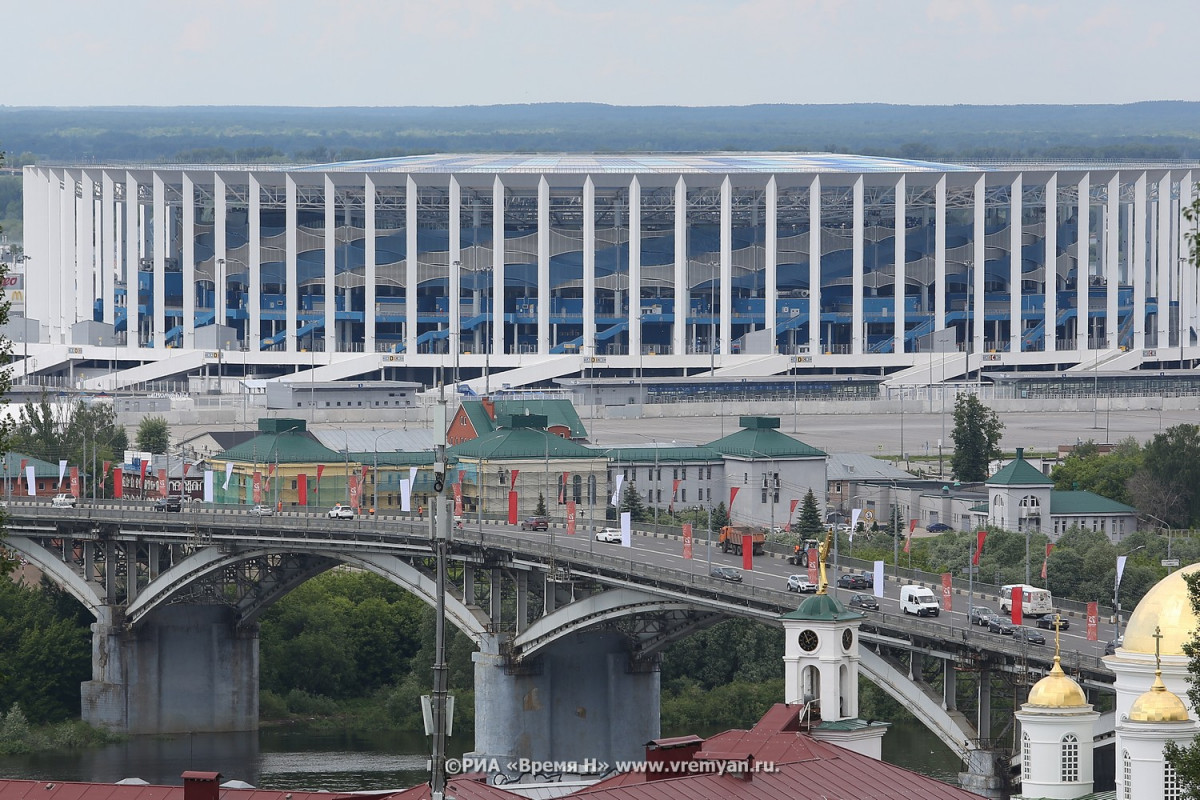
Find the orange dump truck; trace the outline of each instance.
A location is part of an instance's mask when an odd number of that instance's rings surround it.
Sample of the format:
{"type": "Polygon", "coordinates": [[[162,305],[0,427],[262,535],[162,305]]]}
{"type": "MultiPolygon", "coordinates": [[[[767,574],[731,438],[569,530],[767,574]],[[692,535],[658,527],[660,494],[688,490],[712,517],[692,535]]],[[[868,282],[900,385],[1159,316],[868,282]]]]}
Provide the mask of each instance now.
{"type": "Polygon", "coordinates": [[[747,535],[751,536],[753,547],[752,551],[754,555],[763,555],[763,548],[766,538],[765,533],[761,530],[745,526],[723,526],[720,532],[719,544],[725,553],[732,552],[739,555],[743,552],[743,536],[747,535]]]}

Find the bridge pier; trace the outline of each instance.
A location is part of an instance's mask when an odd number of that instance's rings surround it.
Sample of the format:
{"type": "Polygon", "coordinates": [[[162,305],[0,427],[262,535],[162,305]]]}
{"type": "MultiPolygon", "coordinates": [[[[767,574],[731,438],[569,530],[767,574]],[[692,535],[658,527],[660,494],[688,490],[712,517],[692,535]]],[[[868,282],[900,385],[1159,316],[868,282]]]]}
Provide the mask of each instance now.
{"type": "Polygon", "coordinates": [[[943,660],[943,708],[948,711],[956,711],[956,682],[957,674],[954,660],[948,658],[943,660]]]}
{"type": "Polygon", "coordinates": [[[659,736],[660,673],[651,665],[631,664],[626,638],[617,633],[582,633],[571,636],[544,648],[530,664],[511,665],[494,642],[475,654],[475,756],[498,759],[501,766],[520,758],[561,761],[594,759],[611,764],[618,759],[636,760],[644,755],[643,744],[659,736]]]}
{"type": "Polygon", "coordinates": [[[232,610],[224,606],[174,605],[159,608],[132,633],[122,624],[120,607],[104,604],[93,626],[93,679],[81,685],[83,720],[91,725],[124,734],[146,734],[249,731],[258,729],[258,627],[234,628],[232,610]]]}

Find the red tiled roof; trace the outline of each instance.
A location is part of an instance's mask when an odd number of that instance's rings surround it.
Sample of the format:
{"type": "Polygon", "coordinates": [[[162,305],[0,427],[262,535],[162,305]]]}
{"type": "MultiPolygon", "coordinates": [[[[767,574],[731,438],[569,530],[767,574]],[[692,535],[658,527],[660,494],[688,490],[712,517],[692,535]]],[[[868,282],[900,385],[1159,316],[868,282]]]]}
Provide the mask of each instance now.
{"type": "Polygon", "coordinates": [[[736,774],[690,773],[649,781],[639,772],[625,772],[575,793],[571,797],[593,800],[760,800],[767,798],[800,800],[978,800],[978,796],[964,790],[832,744],[820,742],[799,731],[797,716],[801,707],[777,704],[750,730],[730,730],[706,739],[701,752],[718,755],[751,753],[760,770],[772,764],[773,772],[753,772],[748,780],[736,774]]]}
{"type": "MultiPolygon", "coordinates": [[[[447,796],[460,800],[525,800],[522,796],[485,783],[483,774],[470,774],[450,777],[447,787],[447,796]]],[[[390,795],[389,800],[431,800],[431,790],[428,784],[422,784],[390,795]]]]}
{"type": "MultiPolygon", "coordinates": [[[[184,786],[145,785],[126,785],[73,782],[15,780],[0,780],[0,800],[184,800],[184,786]]],[[[389,792],[356,794],[283,790],[244,789],[220,788],[219,793],[221,800],[371,800],[395,795],[389,792]]]]}

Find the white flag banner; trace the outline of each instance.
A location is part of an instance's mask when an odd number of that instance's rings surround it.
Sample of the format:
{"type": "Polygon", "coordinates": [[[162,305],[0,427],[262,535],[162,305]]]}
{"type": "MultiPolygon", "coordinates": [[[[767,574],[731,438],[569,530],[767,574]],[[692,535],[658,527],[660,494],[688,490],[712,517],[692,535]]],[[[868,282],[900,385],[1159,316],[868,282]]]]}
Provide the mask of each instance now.
{"type": "Polygon", "coordinates": [[[36,496],[35,471],[35,467],[32,465],[26,465],[26,474],[27,494],[30,496],[36,496]]]}
{"type": "Polygon", "coordinates": [[[418,472],[418,467],[410,467],[409,474],[409,482],[410,486],[415,486],[416,481],[418,472]]]}
{"type": "Polygon", "coordinates": [[[401,496],[401,510],[407,513],[411,511],[411,484],[409,480],[403,478],[399,480],[401,496]]]}
{"type": "Polygon", "coordinates": [[[59,476],[58,483],[61,485],[63,481],[67,466],[68,461],[64,459],[59,461],[59,476]]]}
{"type": "Polygon", "coordinates": [[[615,507],[619,507],[620,501],[621,490],[624,478],[623,474],[618,474],[615,478],[615,490],[611,499],[611,504],[615,507]]]}
{"type": "Polygon", "coordinates": [[[858,523],[862,510],[858,508],[852,509],[851,528],[849,535],[851,542],[857,530],[858,523]]]}
{"type": "Polygon", "coordinates": [[[225,475],[223,487],[223,491],[228,490],[231,477],[234,470],[234,462],[227,462],[225,466],[225,475]]]}
{"type": "Polygon", "coordinates": [[[620,516],[621,530],[621,543],[623,547],[631,547],[631,512],[622,512],[620,516]]]}
{"type": "Polygon", "coordinates": [[[883,585],[884,587],[884,561],[877,559],[874,563],[874,580],[873,591],[875,596],[881,598],[884,596],[883,585]]]}
{"type": "Polygon", "coordinates": [[[214,475],[213,470],[207,468],[204,472],[204,503],[214,503],[214,475]]]}
{"type": "Polygon", "coordinates": [[[1116,569],[1116,586],[1119,587],[1121,581],[1127,558],[1125,555],[1117,556],[1116,569]]]}

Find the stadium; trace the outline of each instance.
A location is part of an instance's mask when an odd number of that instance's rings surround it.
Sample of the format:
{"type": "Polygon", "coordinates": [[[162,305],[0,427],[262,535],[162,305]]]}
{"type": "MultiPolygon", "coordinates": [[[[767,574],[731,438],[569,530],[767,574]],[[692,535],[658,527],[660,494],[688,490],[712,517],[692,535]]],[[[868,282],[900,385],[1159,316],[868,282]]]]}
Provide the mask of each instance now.
{"type": "Polygon", "coordinates": [[[1197,279],[1186,260],[1188,224],[1182,212],[1195,198],[1200,163],[1001,163],[960,165],[837,154],[712,153],[595,155],[427,155],[319,165],[43,165],[24,167],[24,319],[10,324],[16,375],[67,375],[83,388],[110,389],[211,370],[303,381],[373,378],[513,387],[541,385],[572,374],[597,378],[872,374],[890,385],[966,378],[992,369],[1005,372],[1190,369],[1197,354],[1197,279]]]}

